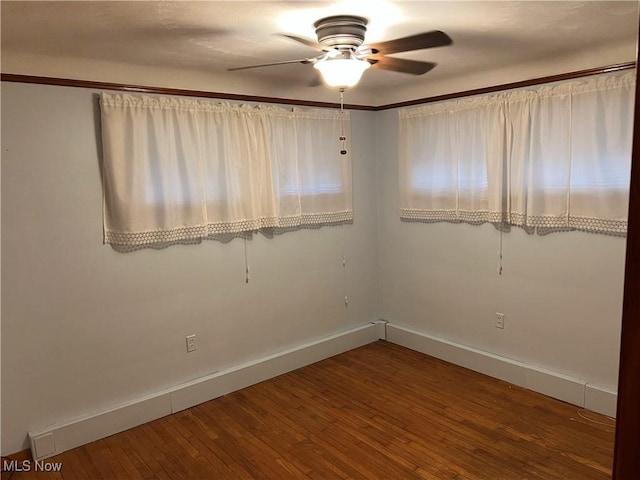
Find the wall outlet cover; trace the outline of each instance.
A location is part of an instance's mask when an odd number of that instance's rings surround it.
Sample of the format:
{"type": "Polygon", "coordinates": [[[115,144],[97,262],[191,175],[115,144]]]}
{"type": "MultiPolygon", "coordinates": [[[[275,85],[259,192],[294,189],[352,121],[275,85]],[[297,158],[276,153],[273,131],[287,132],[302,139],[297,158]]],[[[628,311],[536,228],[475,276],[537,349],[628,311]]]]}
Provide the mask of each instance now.
{"type": "Polygon", "coordinates": [[[188,335],[186,338],[186,342],[187,352],[192,352],[196,350],[197,349],[196,342],[196,338],[195,334],[191,334],[193,335],[188,335]]]}

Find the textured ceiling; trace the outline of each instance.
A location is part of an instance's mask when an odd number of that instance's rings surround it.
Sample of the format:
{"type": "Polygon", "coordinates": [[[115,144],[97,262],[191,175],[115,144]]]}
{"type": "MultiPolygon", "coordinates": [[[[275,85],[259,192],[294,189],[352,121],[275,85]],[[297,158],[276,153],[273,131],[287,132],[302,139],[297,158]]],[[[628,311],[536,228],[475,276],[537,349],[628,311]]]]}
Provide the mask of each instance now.
{"type": "Polygon", "coordinates": [[[365,42],[376,42],[436,29],[445,31],[455,41],[453,46],[397,54],[403,58],[436,62],[439,66],[422,77],[370,69],[351,94],[365,103],[394,101],[441,93],[449,89],[473,88],[635,59],[638,20],[637,1],[547,1],[535,2],[513,1],[408,1],[404,2],[362,0],[341,2],[307,1],[256,2],[252,1],[217,2],[122,1],[20,2],[2,1],[2,73],[18,73],[263,95],[286,96],[310,99],[325,99],[329,93],[325,87],[308,88],[316,72],[311,66],[297,64],[230,73],[225,70],[232,67],[316,56],[315,50],[274,34],[279,32],[299,35],[315,40],[313,21],[332,14],[356,14],[370,19],[365,42]]]}

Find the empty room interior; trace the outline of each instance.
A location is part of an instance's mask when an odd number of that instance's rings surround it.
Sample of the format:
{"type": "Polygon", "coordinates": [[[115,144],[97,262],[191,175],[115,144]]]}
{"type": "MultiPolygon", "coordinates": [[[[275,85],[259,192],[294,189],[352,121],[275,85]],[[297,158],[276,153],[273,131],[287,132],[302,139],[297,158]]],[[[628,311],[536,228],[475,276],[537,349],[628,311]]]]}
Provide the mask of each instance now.
{"type": "Polygon", "coordinates": [[[635,102],[638,1],[343,1],[287,1],[1,2],[1,268],[1,426],[2,478],[243,478],[608,479],[613,473],[635,102]]]}

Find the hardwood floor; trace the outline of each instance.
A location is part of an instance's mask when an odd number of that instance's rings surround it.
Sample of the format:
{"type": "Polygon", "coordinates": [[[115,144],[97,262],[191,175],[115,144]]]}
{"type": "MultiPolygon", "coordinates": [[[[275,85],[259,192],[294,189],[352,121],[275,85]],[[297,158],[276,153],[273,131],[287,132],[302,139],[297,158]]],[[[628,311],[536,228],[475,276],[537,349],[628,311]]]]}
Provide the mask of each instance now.
{"type": "Polygon", "coordinates": [[[299,478],[322,479],[464,479],[499,480],[542,479],[583,480],[611,478],[614,426],[610,419],[384,341],[379,341],[178,413],[45,460],[64,464],[60,473],[16,472],[11,480],[34,479],[276,479],[299,478]]]}

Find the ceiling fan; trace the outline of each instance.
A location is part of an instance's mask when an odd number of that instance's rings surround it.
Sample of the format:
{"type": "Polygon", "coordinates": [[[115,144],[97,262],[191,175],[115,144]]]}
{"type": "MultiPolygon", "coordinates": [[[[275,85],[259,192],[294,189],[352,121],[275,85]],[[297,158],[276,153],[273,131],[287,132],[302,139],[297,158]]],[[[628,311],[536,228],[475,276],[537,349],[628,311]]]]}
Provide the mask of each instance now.
{"type": "Polygon", "coordinates": [[[355,85],[360,79],[364,71],[370,67],[415,75],[423,75],[435,67],[436,63],[389,57],[385,55],[451,45],[453,40],[442,31],[431,31],[374,44],[364,45],[367,21],[364,17],[349,15],[339,15],[323,18],[314,23],[315,30],[318,40],[317,42],[305,38],[287,34],[281,35],[322,52],[319,56],[301,59],[238,67],[227,69],[234,71],[278,65],[299,63],[304,64],[311,64],[320,71],[324,80],[329,86],[344,89],[355,85]]]}

